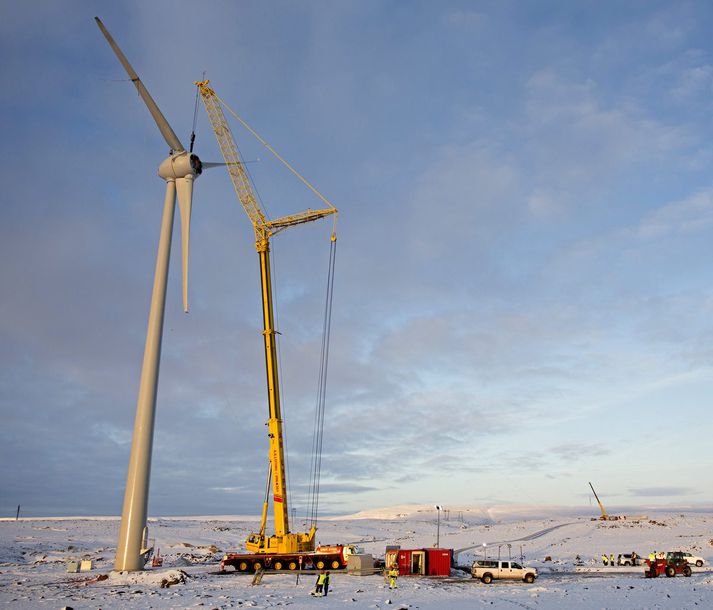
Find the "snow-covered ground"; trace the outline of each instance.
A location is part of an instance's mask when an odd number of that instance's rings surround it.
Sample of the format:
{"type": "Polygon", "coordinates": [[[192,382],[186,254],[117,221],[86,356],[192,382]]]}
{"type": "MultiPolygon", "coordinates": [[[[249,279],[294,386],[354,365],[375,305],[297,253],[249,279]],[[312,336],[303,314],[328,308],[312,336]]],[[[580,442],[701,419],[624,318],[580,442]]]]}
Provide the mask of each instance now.
{"type": "MultiPolygon", "coordinates": [[[[450,579],[400,578],[398,591],[389,591],[381,576],[362,577],[333,573],[329,598],[310,597],[314,575],[289,573],[267,573],[260,585],[251,586],[251,575],[217,574],[221,551],[239,548],[244,537],[257,526],[254,517],[161,518],[149,521],[150,532],[165,559],[163,567],[136,574],[119,574],[111,572],[119,523],[117,518],[80,518],[0,520],[0,606],[24,609],[72,607],[76,609],[261,608],[416,608],[425,609],[472,608],[636,609],[641,608],[713,608],[713,516],[713,512],[648,512],[649,520],[640,522],[601,522],[577,515],[576,511],[537,507],[451,507],[448,521],[441,515],[440,545],[460,551],[457,564],[467,566],[486,549],[489,557],[511,554],[518,559],[522,548],[526,563],[537,567],[541,575],[534,584],[496,582],[488,586],[455,571],[450,579]],[[704,568],[695,570],[692,577],[645,579],[641,570],[614,568],[598,573],[576,573],[577,564],[601,568],[600,555],[636,552],[644,556],[653,550],[679,550],[691,551],[707,560],[704,568]],[[95,567],[89,572],[70,574],[65,571],[68,560],[92,559],[95,567]],[[167,587],[160,583],[172,580],[186,581],[167,587]]],[[[366,552],[383,557],[386,544],[412,548],[435,545],[436,519],[431,507],[401,506],[344,517],[321,519],[318,534],[320,543],[356,543],[366,552]]]]}

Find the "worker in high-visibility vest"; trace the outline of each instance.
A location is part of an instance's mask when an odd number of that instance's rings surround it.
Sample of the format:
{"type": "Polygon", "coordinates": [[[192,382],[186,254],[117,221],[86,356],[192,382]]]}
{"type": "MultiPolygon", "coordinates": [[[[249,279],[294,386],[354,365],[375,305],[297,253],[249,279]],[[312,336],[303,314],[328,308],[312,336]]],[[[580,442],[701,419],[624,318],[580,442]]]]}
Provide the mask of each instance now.
{"type": "Polygon", "coordinates": [[[389,589],[398,589],[397,583],[397,579],[399,575],[398,565],[393,565],[389,571],[388,576],[389,574],[389,589]]]}
{"type": "Polygon", "coordinates": [[[649,553],[648,558],[651,563],[653,563],[655,560],[656,555],[656,551],[652,551],[654,552],[649,553]]]}
{"type": "Polygon", "coordinates": [[[602,561],[605,567],[606,565],[607,567],[609,559],[608,558],[607,554],[602,554],[602,561]]]}
{"type": "Polygon", "coordinates": [[[324,595],[323,587],[324,588],[326,577],[327,579],[325,572],[323,571],[319,573],[316,582],[314,591],[311,592],[311,595],[320,596],[324,595]]]}

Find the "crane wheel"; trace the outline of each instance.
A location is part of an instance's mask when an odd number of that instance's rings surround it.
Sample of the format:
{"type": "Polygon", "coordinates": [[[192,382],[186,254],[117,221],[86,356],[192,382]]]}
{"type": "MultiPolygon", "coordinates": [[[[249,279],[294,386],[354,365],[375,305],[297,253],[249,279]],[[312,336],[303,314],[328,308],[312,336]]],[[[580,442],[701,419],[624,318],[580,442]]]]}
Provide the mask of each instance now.
{"type": "Polygon", "coordinates": [[[248,570],[249,564],[245,561],[241,561],[238,565],[238,570],[241,572],[245,572],[248,570]]]}
{"type": "Polygon", "coordinates": [[[671,566],[667,566],[665,570],[665,573],[667,577],[674,577],[675,575],[675,569],[671,566]]]}
{"type": "Polygon", "coordinates": [[[291,571],[295,571],[297,568],[297,564],[295,561],[291,561],[288,565],[288,569],[291,571]]]}
{"type": "Polygon", "coordinates": [[[333,560],[331,563],[331,568],[334,570],[336,570],[340,568],[341,566],[340,562],[337,560],[333,560]]]}
{"type": "Polygon", "coordinates": [[[253,569],[254,571],[258,571],[262,569],[263,567],[261,562],[257,561],[253,563],[253,569]]]}
{"type": "Polygon", "coordinates": [[[278,561],[274,563],[274,569],[278,571],[283,569],[283,565],[281,561],[278,561]]]}
{"type": "Polygon", "coordinates": [[[326,564],[325,563],[323,560],[318,560],[315,565],[318,570],[320,570],[324,569],[326,564]]]}
{"type": "Polygon", "coordinates": [[[683,575],[686,577],[690,577],[692,573],[692,571],[690,567],[689,566],[685,566],[683,570],[683,575]]]}

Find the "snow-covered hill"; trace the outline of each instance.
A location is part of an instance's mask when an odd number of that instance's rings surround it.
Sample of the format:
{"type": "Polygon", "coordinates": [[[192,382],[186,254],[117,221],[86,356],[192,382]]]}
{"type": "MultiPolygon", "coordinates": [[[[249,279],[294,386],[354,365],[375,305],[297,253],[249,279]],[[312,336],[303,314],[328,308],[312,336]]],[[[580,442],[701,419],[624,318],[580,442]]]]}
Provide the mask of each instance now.
{"type": "MultiPolygon", "coordinates": [[[[713,608],[713,574],[705,567],[690,578],[644,579],[641,573],[614,570],[608,574],[575,574],[575,563],[597,566],[601,555],[635,552],[645,555],[654,550],[687,549],[713,563],[713,512],[650,512],[647,522],[599,522],[568,508],[518,507],[451,507],[448,514],[441,513],[440,545],[458,551],[458,564],[468,566],[477,555],[524,555],[526,562],[539,568],[541,576],[532,586],[521,583],[497,583],[488,587],[461,574],[445,581],[401,577],[398,592],[389,592],[380,576],[360,577],[334,574],[329,601],[308,596],[314,576],[303,574],[297,584],[295,573],[267,574],[261,585],[253,587],[249,575],[215,574],[222,550],[239,548],[244,537],[258,525],[255,517],[175,517],[150,520],[150,532],[165,559],[164,567],[136,575],[111,574],[118,527],[118,518],[0,520],[0,606],[26,609],[71,607],[109,610],[129,608],[267,608],[287,606],[294,608],[419,608],[426,609],[487,607],[562,608],[713,608]],[[93,559],[95,567],[90,573],[66,574],[66,561],[84,558],[93,559]],[[161,581],[185,574],[185,583],[161,589],[161,581]],[[96,580],[98,575],[110,575],[106,580],[96,580]]],[[[437,535],[436,513],[431,506],[405,505],[321,520],[318,535],[320,543],[357,543],[364,551],[382,557],[386,545],[400,544],[403,548],[433,546],[437,535]]]]}

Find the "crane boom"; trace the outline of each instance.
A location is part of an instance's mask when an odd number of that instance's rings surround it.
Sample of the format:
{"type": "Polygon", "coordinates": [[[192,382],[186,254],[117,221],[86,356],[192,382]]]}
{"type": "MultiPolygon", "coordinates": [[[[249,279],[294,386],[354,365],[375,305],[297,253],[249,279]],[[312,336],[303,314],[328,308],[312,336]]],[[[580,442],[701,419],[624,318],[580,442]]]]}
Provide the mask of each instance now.
{"type": "Polygon", "coordinates": [[[273,299],[270,259],[270,238],[279,232],[294,225],[310,222],[337,212],[334,207],[318,210],[311,210],[286,216],[275,220],[268,220],[255,195],[243,162],[222,109],[221,102],[207,80],[196,83],[238,199],[251,222],[255,231],[256,247],[259,256],[263,312],[263,330],[269,410],[268,428],[269,446],[269,464],[268,477],[271,481],[275,534],[269,537],[265,534],[267,514],[268,495],[263,506],[260,532],[251,534],[246,541],[246,548],[253,553],[288,553],[313,551],[316,529],[313,525],[307,533],[290,533],[287,489],[285,471],[283,422],[281,415],[273,299]]]}
{"type": "Polygon", "coordinates": [[[593,487],[593,486],[590,481],[589,483],[590,487],[592,490],[600,508],[602,515],[601,520],[608,520],[609,518],[608,514],[607,514],[605,509],[596,492],[593,487]]]}

